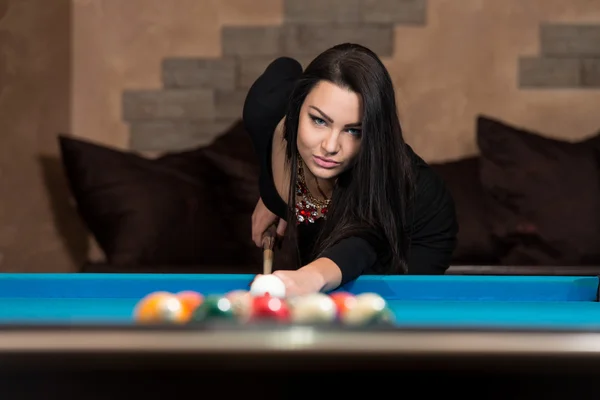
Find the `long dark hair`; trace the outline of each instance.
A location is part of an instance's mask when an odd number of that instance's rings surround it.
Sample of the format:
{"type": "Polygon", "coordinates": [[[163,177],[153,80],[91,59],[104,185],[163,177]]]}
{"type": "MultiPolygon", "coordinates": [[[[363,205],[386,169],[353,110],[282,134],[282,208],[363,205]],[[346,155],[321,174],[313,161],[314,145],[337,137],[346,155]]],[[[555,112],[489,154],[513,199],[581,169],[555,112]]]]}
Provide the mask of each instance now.
{"type": "Polygon", "coordinates": [[[375,249],[381,254],[385,254],[384,270],[379,273],[406,273],[409,241],[407,214],[413,195],[414,176],[410,153],[404,141],[398,116],[393,83],[384,65],[375,53],[361,45],[345,43],[335,46],[318,55],[306,68],[292,92],[286,115],[284,130],[287,143],[287,167],[291,175],[289,198],[288,228],[292,236],[296,236],[296,222],[294,208],[296,197],[297,169],[298,164],[297,137],[300,111],[306,97],[319,81],[328,81],[361,95],[363,103],[362,136],[360,149],[354,164],[337,178],[327,215],[314,247],[313,258],[317,258],[323,251],[345,238],[352,236],[362,237],[372,243],[382,245],[375,249]]]}

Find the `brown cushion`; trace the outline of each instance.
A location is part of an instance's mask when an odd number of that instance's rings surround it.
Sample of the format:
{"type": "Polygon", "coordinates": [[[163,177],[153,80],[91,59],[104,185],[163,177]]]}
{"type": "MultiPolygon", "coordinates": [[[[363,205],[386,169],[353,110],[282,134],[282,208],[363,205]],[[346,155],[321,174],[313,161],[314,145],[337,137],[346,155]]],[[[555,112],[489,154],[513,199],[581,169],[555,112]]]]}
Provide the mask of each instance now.
{"type": "Polygon", "coordinates": [[[480,179],[479,165],[480,163],[478,155],[458,160],[430,165],[442,177],[453,197],[459,223],[458,242],[452,258],[452,265],[491,265],[499,262],[492,240],[487,219],[487,211],[485,207],[484,192],[480,179]]]}
{"type": "Polygon", "coordinates": [[[477,138],[481,153],[481,180],[484,186],[489,213],[488,219],[493,237],[502,248],[502,263],[506,265],[581,265],[598,264],[600,259],[600,178],[597,152],[599,140],[598,134],[587,140],[574,143],[546,138],[537,133],[515,127],[481,115],[477,124],[477,138]]]}
{"type": "Polygon", "coordinates": [[[258,173],[250,140],[239,122],[210,146],[166,155],[154,160],[144,158],[133,153],[117,150],[64,135],[59,138],[65,170],[81,216],[104,252],[108,263],[115,265],[256,265],[262,255],[250,239],[250,216],[258,197],[257,180],[258,173]]]}

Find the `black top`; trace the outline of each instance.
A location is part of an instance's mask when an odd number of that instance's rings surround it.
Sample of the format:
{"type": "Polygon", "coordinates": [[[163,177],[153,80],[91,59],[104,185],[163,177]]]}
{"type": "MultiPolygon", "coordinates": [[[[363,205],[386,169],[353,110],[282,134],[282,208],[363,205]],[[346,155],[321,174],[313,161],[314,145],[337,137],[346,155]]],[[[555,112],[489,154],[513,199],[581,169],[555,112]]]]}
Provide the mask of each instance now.
{"type": "MultiPolygon", "coordinates": [[[[407,231],[412,232],[410,237],[411,241],[407,261],[409,274],[443,274],[449,266],[452,254],[455,248],[458,228],[453,200],[442,179],[419,157],[408,147],[413,157],[416,176],[415,211],[412,224],[407,231]]],[[[302,74],[302,67],[295,59],[282,57],[273,61],[251,87],[247,95],[243,111],[244,124],[252,139],[259,159],[261,172],[259,182],[261,197],[266,207],[282,219],[287,217],[287,205],[280,196],[275,186],[272,174],[271,161],[272,142],[276,127],[285,114],[288,100],[296,80],[302,74]]],[[[343,240],[325,251],[322,256],[329,258],[342,270],[342,285],[364,274],[372,274],[379,270],[378,266],[382,259],[373,246],[363,238],[351,237],[343,240]]],[[[299,224],[298,235],[301,257],[307,257],[320,226],[320,220],[312,224],[299,224]]],[[[301,263],[306,264],[309,260],[303,259],[301,263]]]]}

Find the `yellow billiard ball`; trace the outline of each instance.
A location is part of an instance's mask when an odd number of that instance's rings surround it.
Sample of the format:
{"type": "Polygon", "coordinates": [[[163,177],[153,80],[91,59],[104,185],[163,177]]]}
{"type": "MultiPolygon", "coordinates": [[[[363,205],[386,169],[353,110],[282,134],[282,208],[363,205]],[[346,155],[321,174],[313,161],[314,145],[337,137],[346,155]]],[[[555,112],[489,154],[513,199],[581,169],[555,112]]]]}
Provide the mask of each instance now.
{"type": "Polygon", "coordinates": [[[181,323],[187,321],[187,315],[186,308],[177,295],[162,291],[152,293],[141,299],[136,305],[134,312],[134,318],[137,323],[148,323],[152,324],[161,323],[181,323]]]}

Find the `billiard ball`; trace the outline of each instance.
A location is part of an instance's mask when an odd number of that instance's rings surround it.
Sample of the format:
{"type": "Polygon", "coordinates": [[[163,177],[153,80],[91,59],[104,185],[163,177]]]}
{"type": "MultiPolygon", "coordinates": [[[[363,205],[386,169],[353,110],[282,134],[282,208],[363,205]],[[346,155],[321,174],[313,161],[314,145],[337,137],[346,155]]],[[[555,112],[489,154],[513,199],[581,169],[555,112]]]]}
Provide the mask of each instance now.
{"type": "Polygon", "coordinates": [[[391,310],[388,308],[387,303],[381,296],[375,293],[363,293],[356,296],[354,305],[343,314],[341,319],[344,324],[354,326],[361,326],[382,323],[388,323],[393,322],[394,316],[391,310]]]}
{"type": "Polygon", "coordinates": [[[235,316],[241,321],[247,320],[250,316],[252,308],[252,304],[253,298],[248,290],[235,290],[226,294],[225,298],[229,299],[232,305],[232,309],[235,316]]]}
{"type": "Polygon", "coordinates": [[[190,318],[196,308],[201,304],[203,300],[203,296],[199,293],[194,291],[182,291],[175,294],[184,307],[186,320],[190,318]]]}
{"type": "Polygon", "coordinates": [[[200,322],[216,320],[231,320],[235,318],[235,314],[234,314],[231,301],[227,297],[218,295],[210,295],[205,297],[202,303],[196,308],[192,314],[191,319],[192,322],[200,322]]]}
{"type": "Polygon", "coordinates": [[[252,296],[261,296],[267,294],[273,297],[285,298],[286,294],[286,289],[285,285],[282,280],[275,275],[269,274],[259,276],[253,281],[250,287],[250,292],[252,296]]]}
{"type": "Polygon", "coordinates": [[[335,303],[328,295],[321,293],[311,293],[313,294],[304,295],[293,298],[290,302],[291,310],[291,320],[293,323],[304,324],[311,324],[330,323],[335,321],[337,315],[337,311],[335,303]]]}
{"type": "Polygon", "coordinates": [[[181,291],[175,294],[185,305],[191,308],[195,308],[200,305],[203,299],[203,295],[195,291],[187,290],[181,291]]]}
{"type": "Polygon", "coordinates": [[[134,318],[136,322],[143,323],[180,323],[186,321],[186,309],[180,300],[176,295],[166,292],[160,291],[151,293],[140,300],[136,305],[134,312],[134,318]]]}
{"type": "Polygon", "coordinates": [[[336,305],[337,313],[337,317],[340,321],[344,314],[351,308],[356,304],[356,297],[350,293],[341,291],[330,293],[330,297],[336,305]]]}
{"type": "Polygon", "coordinates": [[[288,322],[290,318],[290,311],[288,305],[285,300],[273,296],[267,295],[253,297],[249,321],[260,322],[264,321],[277,322],[288,322]]]}

